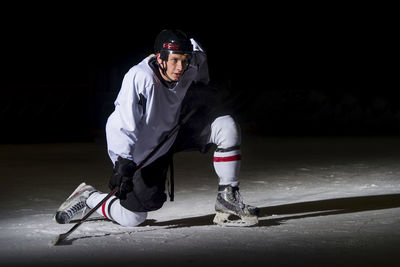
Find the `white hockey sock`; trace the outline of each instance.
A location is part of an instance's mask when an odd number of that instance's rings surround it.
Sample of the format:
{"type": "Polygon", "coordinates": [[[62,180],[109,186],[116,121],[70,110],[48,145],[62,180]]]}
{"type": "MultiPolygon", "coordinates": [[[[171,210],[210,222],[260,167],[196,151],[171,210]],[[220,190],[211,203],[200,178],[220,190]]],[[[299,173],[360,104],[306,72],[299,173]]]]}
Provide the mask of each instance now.
{"type": "Polygon", "coordinates": [[[239,175],[241,159],[241,156],[239,148],[241,142],[240,129],[231,116],[227,115],[216,118],[211,125],[211,133],[209,142],[216,144],[218,148],[214,153],[214,168],[220,180],[219,185],[227,185],[238,186],[239,182],[239,175]]]}
{"type": "MultiPolygon", "coordinates": [[[[96,212],[101,215],[113,221],[114,221],[123,226],[136,226],[140,224],[146,220],[147,216],[147,212],[132,212],[121,206],[119,199],[113,196],[105,202],[102,206],[98,208],[96,212]]],[[[107,194],[99,193],[100,192],[95,192],[86,200],[86,204],[91,208],[95,207],[97,204],[107,196],[107,194]]]]}
{"type": "Polygon", "coordinates": [[[219,185],[226,185],[239,186],[239,179],[238,177],[240,169],[241,157],[240,150],[232,150],[234,151],[222,152],[214,152],[214,161],[213,159],[214,168],[219,178],[219,185]]]}

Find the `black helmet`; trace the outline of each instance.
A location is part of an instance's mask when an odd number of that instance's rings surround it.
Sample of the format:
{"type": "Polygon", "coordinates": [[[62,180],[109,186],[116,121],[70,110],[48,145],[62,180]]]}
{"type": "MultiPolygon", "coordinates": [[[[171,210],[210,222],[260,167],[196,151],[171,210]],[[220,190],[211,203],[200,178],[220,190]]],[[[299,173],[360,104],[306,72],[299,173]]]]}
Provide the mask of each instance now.
{"type": "Polygon", "coordinates": [[[190,40],[185,33],[179,30],[162,30],[156,38],[154,47],[155,53],[160,53],[160,58],[163,60],[168,60],[168,55],[172,53],[183,54],[189,54],[193,52],[193,47],[190,40]]]}

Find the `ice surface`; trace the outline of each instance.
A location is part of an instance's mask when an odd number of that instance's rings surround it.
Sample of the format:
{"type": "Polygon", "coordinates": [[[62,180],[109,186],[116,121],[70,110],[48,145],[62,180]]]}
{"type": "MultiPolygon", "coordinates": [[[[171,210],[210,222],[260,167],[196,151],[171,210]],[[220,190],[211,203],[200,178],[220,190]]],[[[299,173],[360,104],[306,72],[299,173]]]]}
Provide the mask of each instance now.
{"type": "Polygon", "coordinates": [[[177,154],[175,158],[175,201],[166,203],[162,209],[149,214],[148,220],[141,227],[122,227],[97,216],[93,216],[68,237],[64,245],[53,247],[50,242],[60,234],[68,231],[74,224],[60,225],[53,221],[54,211],[82,180],[105,192],[111,166],[103,144],[97,143],[42,144],[22,145],[0,145],[0,159],[2,192],[0,205],[0,264],[14,266],[38,265],[77,266],[102,266],[114,264],[120,266],[201,266],[247,266],[254,264],[271,266],[396,266],[398,250],[400,243],[400,138],[278,138],[254,136],[244,136],[242,150],[241,193],[246,203],[261,207],[260,225],[252,228],[231,228],[212,225],[214,203],[217,189],[217,179],[212,168],[212,153],[203,155],[195,152],[177,154]]]}

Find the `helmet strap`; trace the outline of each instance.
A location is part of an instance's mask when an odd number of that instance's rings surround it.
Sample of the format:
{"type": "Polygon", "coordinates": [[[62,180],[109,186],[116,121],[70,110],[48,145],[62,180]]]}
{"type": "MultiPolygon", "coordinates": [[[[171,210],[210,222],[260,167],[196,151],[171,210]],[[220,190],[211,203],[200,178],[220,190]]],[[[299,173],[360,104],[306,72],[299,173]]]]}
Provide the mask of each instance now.
{"type": "Polygon", "coordinates": [[[166,60],[161,59],[161,64],[157,64],[159,65],[159,68],[162,74],[167,77],[170,81],[168,82],[172,82],[173,80],[168,76],[167,71],[167,67],[166,60]],[[164,65],[164,61],[165,63],[165,68],[164,65]]]}

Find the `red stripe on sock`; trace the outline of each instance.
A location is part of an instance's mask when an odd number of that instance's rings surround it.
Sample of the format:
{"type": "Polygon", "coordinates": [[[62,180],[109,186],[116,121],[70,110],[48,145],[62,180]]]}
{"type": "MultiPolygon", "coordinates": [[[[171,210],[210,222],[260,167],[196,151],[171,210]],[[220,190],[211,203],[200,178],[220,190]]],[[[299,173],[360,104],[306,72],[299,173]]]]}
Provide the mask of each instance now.
{"type": "Polygon", "coordinates": [[[105,218],[106,217],[108,219],[109,219],[106,214],[105,208],[106,204],[106,201],[102,206],[102,212],[105,218]]]}
{"type": "Polygon", "coordinates": [[[215,157],[214,155],[214,162],[225,162],[236,161],[241,160],[241,155],[239,154],[237,155],[225,157],[215,157]]]}

